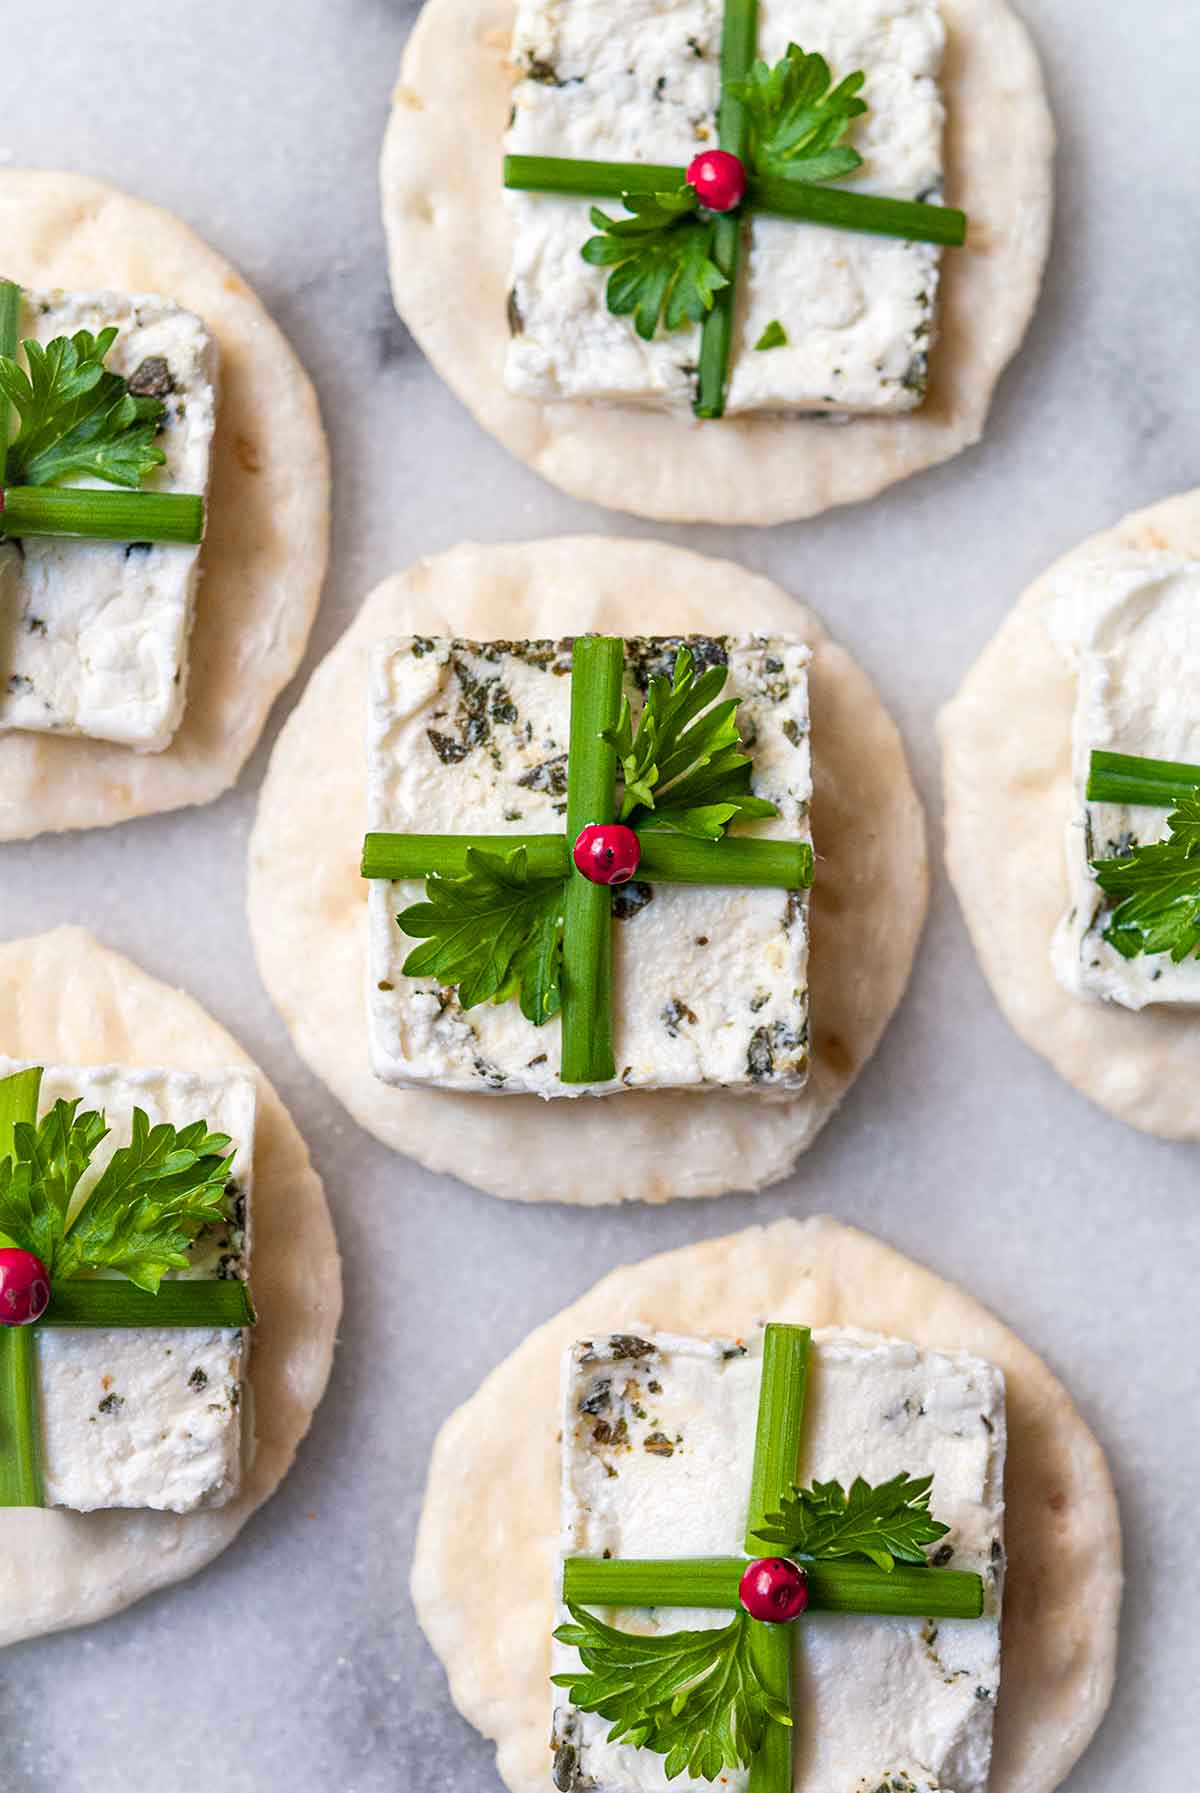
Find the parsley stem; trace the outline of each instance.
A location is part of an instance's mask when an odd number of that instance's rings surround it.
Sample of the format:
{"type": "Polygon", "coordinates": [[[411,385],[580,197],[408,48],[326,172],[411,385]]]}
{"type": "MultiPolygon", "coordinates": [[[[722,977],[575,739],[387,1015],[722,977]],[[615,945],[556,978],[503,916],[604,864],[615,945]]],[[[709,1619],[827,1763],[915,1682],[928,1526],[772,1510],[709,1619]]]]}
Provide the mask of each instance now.
{"type": "Polygon", "coordinates": [[[123,1279],[62,1278],[53,1283],[50,1306],[37,1325],[58,1327],[133,1328],[211,1327],[235,1330],[255,1324],[256,1314],[247,1285],[236,1278],[224,1279],[164,1280],[155,1295],[123,1279]]]}
{"type": "MultiPolygon", "coordinates": [[[[840,229],[955,247],[966,242],[967,215],[955,208],[915,201],[905,201],[776,176],[750,174],[744,209],[840,229]]],[[[684,184],[686,169],[655,164],[617,163],[535,156],[510,156],[505,159],[504,183],[508,188],[587,198],[620,198],[628,192],[674,191],[684,184]]]]}
{"type": "MultiPolygon", "coordinates": [[[[737,886],[806,889],[812,884],[813,856],[809,843],[728,836],[714,842],[647,828],[639,837],[643,854],[637,876],[643,881],[702,886],[737,886]]],[[[570,861],[566,834],[510,835],[436,835],[369,833],[365,838],[361,868],[364,879],[421,880],[429,876],[457,877],[465,874],[467,849],[510,852],[524,846],[531,878],[567,876],[570,861]]]]}
{"type": "Polygon", "coordinates": [[[775,1555],[775,1547],[756,1535],[768,1516],[780,1510],[783,1498],[795,1484],[806,1394],[811,1333],[808,1328],[773,1324],[766,1326],[745,1548],[752,1557],[775,1555]]]}
{"type": "Polygon", "coordinates": [[[36,1344],[33,1326],[0,1326],[0,1507],[41,1507],[45,1504],[40,1461],[40,1423],[38,1405],[36,1344]]]}
{"type": "MultiPolygon", "coordinates": [[[[44,1506],[40,1459],[40,1420],[38,1404],[36,1346],[31,1326],[0,1326],[0,1506],[44,1506]]],[[[0,1079],[0,1162],[11,1157],[15,1151],[14,1130],[18,1124],[36,1125],[39,1096],[43,1073],[41,1067],[31,1067],[0,1079]]]]}
{"type": "Polygon", "coordinates": [[[192,545],[200,543],[204,535],[205,504],[199,495],[150,492],[105,491],[86,488],[11,487],[0,490],[0,536],[16,537],[39,536],[78,538],[132,543],[153,542],[192,545]]]}
{"type": "Polygon", "coordinates": [[[1200,791],[1200,766],[1181,762],[1163,761],[1096,750],[1092,752],[1086,794],[1089,801],[1167,807],[1200,791]]]}
{"type": "MultiPolygon", "coordinates": [[[[0,356],[15,360],[19,344],[19,324],[21,305],[21,288],[11,281],[0,280],[0,356]]],[[[9,438],[11,412],[8,398],[0,393],[0,488],[3,488],[9,438]]]]}
{"type": "MultiPolygon", "coordinates": [[[[612,905],[610,888],[588,880],[572,865],[566,890],[563,939],[561,1080],[565,1083],[606,1082],[615,1076],[612,1030],[612,905]]],[[[616,751],[600,734],[617,726],[623,688],[624,644],[619,637],[583,636],[574,641],[568,767],[566,839],[570,845],[587,824],[613,822],[615,811],[616,751]]]]}
{"type": "MultiPolygon", "coordinates": [[[[809,1579],[809,1610],[880,1616],[976,1619],[983,1614],[983,1582],[976,1573],[896,1564],[889,1572],[865,1562],[802,1562],[809,1579]]],[[[738,1586],[746,1565],[745,1557],[665,1560],[570,1558],[563,1565],[563,1601],[579,1606],[739,1609],[738,1586]]]]}

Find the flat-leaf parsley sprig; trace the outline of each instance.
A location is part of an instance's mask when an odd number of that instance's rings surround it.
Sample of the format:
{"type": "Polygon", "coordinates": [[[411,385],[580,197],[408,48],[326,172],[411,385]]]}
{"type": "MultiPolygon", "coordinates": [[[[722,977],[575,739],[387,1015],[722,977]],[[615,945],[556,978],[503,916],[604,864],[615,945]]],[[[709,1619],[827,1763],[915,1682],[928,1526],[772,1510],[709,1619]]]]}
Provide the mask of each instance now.
{"type": "Polygon", "coordinates": [[[1134,848],[1132,852],[1090,862],[1098,885],[1114,905],[1103,938],[1128,960],[1143,954],[1169,954],[1175,964],[1200,955],[1200,766],[1096,751],[1092,755],[1087,794],[1090,801],[1171,808],[1166,840],[1134,848]]]}
{"type": "Polygon", "coordinates": [[[645,341],[653,338],[661,322],[669,332],[688,322],[700,323],[712,307],[715,294],[729,283],[713,259],[715,219],[701,212],[695,188],[685,185],[672,192],[623,195],[623,202],[631,216],[615,220],[594,206],[590,211],[591,222],[600,234],[587,239],[582,248],[583,259],[593,265],[612,268],[606,287],[606,305],[615,316],[632,315],[636,332],[645,341]]]}
{"type": "Polygon", "coordinates": [[[874,1487],[858,1476],[847,1493],[838,1481],[814,1482],[809,1489],[794,1488],[782,1497],[779,1511],[769,1514],[759,1529],[760,1538],[779,1547],[789,1558],[862,1558],[889,1573],[897,1562],[922,1565],[927,1561],[925,1547],[947,1535],[949,1527],[930,1516],[932,1476],[913,1478],[903,1473],[874,1487]]]}
{"type": "Polygon", "coordinates": [[[842,140],[856,118],[868,112],[867,102],[858,97],[866,79],[862,69],[849,74],[835,88],[828,64],[819,54],[806,54],[800,45],[789,43],[785,56],[773,66],[756,60],[745,79],[731,83],[727,91],[745,106],[748,126],[748,163],[755,174],[783,176],[791,180],[812,183],[845,177],[862,166],[862,156],[842,140]]]}

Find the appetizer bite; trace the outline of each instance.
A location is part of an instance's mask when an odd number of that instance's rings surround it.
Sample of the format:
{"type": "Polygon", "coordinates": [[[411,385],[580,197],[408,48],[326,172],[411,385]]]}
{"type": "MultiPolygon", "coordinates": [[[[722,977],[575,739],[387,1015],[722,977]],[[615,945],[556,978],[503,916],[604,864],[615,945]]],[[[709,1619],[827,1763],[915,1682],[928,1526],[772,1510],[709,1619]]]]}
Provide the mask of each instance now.
{"type": "Polygon", "coordinates": [[[0,1175],[0,1643],[101,1618],[211,1561],[283,1478],[325,1387],[340,1308],[338,1259],[322,1191],[299,1135],[270,1087],[226,1033],[186,997],[153,981],[80,930],[62,929],[0,948],[0,1175]]]}
{"type": "Polygon", "coordinates": [[[1048,1793],[1065,1777],[1101,1719],[1112,1690],[1121,1581],[1119,1535],[1112,1487],[1100,1449],[1049,1369],[969,1297],[862,1233],[819,1219],[692,1246],[617,1272],[531,1337],[445,1425],[434,1450],[412,1577],[418,1618],[445,1665],[458,1708],[497,1744],[498,1769],[513,1793],[725,1784],[779,1793],[954,1788],[956,1793],[1048,1793]],[[505,1519],[480,1533],[468,1567],[453,1542],[477,1500],[505,1519]]]}
{"type": "Polygon", "coordinates": [[[1017,1030],[1080,1089],[1123,1120],[1168,1138],[1200,1139],[1192,1088],[1200,1066],[1200,865],[1200,499],[1193,493],[1136,515],[1063,558],[1023,598],[942,717],[947,797],[947,859],[985,971],[1017,1030]],[[999,746],[1019,691],[1023,724],[1019,741],[999,746]],[[987,818],[979,799],[987,766],[987,818]]]}
{"type": "Polygon", "coordinates": [[[326,554],[328,483],[325,446],[310,386],[286,343],[237,274],[177,220],[105,186],[76,177],[0,173],[0,736],[0,839],[99,824],[214,797],[232,782],[257,738],[272,700],[300,658],[318,597],[326,554]],[[297,460],[306,467],[303,496],[293,476],[297,460]]]}
{"type": "Polygon", "coordinates": [[[542,473],[579,495],[654,517],[772,522],[870,493],[978,438],[995,378],[1021,339],[1039,284],[1049,224],[1051,131],[1033,49],[1001,0],[974,7],[959,0],[861,0],[834,10],[816,0],[671,2],[647,14],[629,0],[601,9],[591,0],[513,0],[483,19],[478,0],[429,0],[406,54],[382,166],[396,303],[437,366],[482,421],[542,473]],[[986,155],[967,121],[1006,108],[1006,156],[986,155]],[[946,249],[966,264],[951,273],[942,348],[938,301],[946,249]],[[461,282],[467,239],[478,280],[461,282]],[[813,420],[855,422],[835,438],[813,420]]]}
{"type": "Polygon", "coordinates": [[[380,587],[314,681],[273,756],[251,848],[250,919],[263,976],[309,1061],[370,1131],[425,1163],[512,1198],[595,1202],[709,1193],[768,1182],[790,1170],[869,1056],[905,983],[927,895],[922,820],[894,730],[872,688],[811,614],[770,585],[728,565],[650,543],[571,541],[456,550],[380,587]]]}

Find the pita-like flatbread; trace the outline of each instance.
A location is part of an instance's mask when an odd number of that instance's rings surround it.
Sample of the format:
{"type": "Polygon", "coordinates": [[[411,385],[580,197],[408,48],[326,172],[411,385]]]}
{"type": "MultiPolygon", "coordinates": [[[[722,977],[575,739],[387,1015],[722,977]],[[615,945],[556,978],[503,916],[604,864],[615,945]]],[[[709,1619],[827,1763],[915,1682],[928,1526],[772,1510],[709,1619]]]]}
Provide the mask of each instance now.
{"type": "Polygon", "coordinates": [[[1047,630],[1047,614],[1064,569],[1105,547],[1167,550],[1186,558],[1200,558],[1200,494],[1199,489],[1132,515],[1063,558],[1023,595],[940,717],[946,804],[946,860],[983,970],[1002,1009],[1022,1039],[1048,1059],[1070,1084],[1116,1117],[1146,1132],[1171,1140],[1200,1141],[1200,1110],[1194,1097],[1200,1077],[1200,1022],[1193,1013],[1164,1006],[1134,1011],[1072,995],[1058,983],[1050,964],[1050,940],[1069,902],[1064,846],[1065,827],[1075,807],[1071,770],[1071,734],[1077,682],[1047,630]]]}
{"type": "Polygon", "coordinates": [[[969,245],[944,255],[939,343],[932,357],[929,396],[920,410],[901,419],[857,420],[845,426],[767,416],[706,423],[638,408],[539,402],[509,394],[503,385],[511,232],[501,188],[502,144],[515,72],[508,60],[515,0],[427,0],[406,50],[382,157],[382,195],[395,305],[436,369],[481,424],[546,479],[577,497],[658,520],[767,524],[814,515],[833,505],[869,498],[897,480],[943,461],[980,439],[995,382],[1024,336],[1040,288],[1052,213],[1053,130],[1035,50],[1024,27],[1002,0],[941,0],[949,39],[943,80],[948,116],[946,150],[949,197],[970,214],[969,245]]]}
{"type": "Polygon", "coordinates": [[[413,1591],[419,1619],[448,1673],[454,1703],[497,1746],[498,1769],[512,1793],[544,1793],[549,1784],[549,1668],[555,1562],[559,1536],[559,1364],[563,1350],[592,1331],[632,1324],[675,1333],[737,1336],[762,1319],[824,1326],[845,1324],[910,1340],[925,1348],[970,1351],[1004,1370],[1008,1391],[1007,1548],[1002,1674],[989,1793],[1048,1793],[1063,1780],[1095,1731],[1112,1695],[1122,1577],[1119,1519],[1106,1459],[1065,1389],[1040,1359],[970,1295],[864,1233],[822,1216],[802,1223],[789,1220],[663,1254],[616,1271],[530,1336],[447,1422],[435,1445],[415,1557],[413,1591]]]}
{"type": "Polygon", "coordinates": [[[178,218],[103,183],[71,173],[0,170],[0,272],[26,286],[156,293],[199,313],[219,342],[221,375],[209,513],[191,641],[187,704],[181,728],[164,753],[145,755],[99,741],[20,732],[0,733],[0,840],[26,838],[44,831],[105,826],[137,816],[209,802],[233,784],[259,737],[273,701],[300,663],[319,599],[328,552],[329,458],[312,385],[286,340],[238,273],[178,218]]]}
{"type": "Polygon", "coordinates": [[[868,679],[813,615],[768,581],[730,564],[654,542],[562,537],[530,544],[461,547],[417,564],[374,590],[346,634],[317,670],[276,745],[264,785],[250,852],[248,911],[260,970],[302,1056],[369,1132],[423,1164],[503,1197],[588,1204],[707,1195],[762,1186],[787,1174],[869,1058],[906,985],[927,902],[924,822],[897,732],[868,679]],[[368,655],[375,642],[402,633],[490,638],[538,638],[595,631],[634,634],[772,630],[801,635],[815,650],[810,672],[815,786],[813,821],[819,870],[813,897],[811,975],[814,1048],[809,1086],[795,1101],[766,1101],[749,1095],[641,1092],[571,1102],[405,1090],[376,1081],[369,1065],[366,1020],[366,887],[357,872],[366,823],[365,730],[368,655]],[[608,1167],[602,1180],[590,1173],[599,1153],[608,1167]]]}
{"type": "Polygon", "coordinates": [[[239,1496],[230,1505],[185,1515],[146,1511],[3,1510],[0,1514],[0,1645],[105,1618],[161,1587],[184,1579],[218,1556],[285,1476],[327,1383],[342,1302],[339,1258],[324,1193],[300,1134],[268,1081],[226,1031],[192,999],[150,977],[80,928],[64,928],[0,945],[0,1051],[17,1059],[74,1064],[105,1063],[188,1069],[247,1067],[255,1073],[259,1096],[254,1167],[252,1284],[260,1321],[254,1330],[249,1373],[256,1441],[239,1496]]]}

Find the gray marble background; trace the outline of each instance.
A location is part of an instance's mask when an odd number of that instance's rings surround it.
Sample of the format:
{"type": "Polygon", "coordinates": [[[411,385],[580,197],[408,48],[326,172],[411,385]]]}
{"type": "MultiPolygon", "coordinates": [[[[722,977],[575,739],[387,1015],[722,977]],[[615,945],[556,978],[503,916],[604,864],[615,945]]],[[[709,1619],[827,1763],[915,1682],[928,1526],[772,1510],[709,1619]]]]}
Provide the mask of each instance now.
{"type": "MultiPolygon", "coordinates": [[[[0,1661],[0,1785],[5,1793],[317,1793],[498,1791],[491,1750],[457,1715],[409,1608],[405,1579],[427,1455],[437,1424],[532,1326],[615,1264],[760,1220],[824,1209],[879,1232],[990,1302],[1064,1377],[1110,1453],[1122,1500],[1130,1569],[1120,1681],[1112,1715],[1070,1783],[1071,1793],[1195,1787],[1200,1574],[1194,1540],[1199,1487],[1196,1155],[1126,1131],[1071,1092],[1008,1031],[983,984],[945,880],[940,880],[911,991],[877,1058],[793,1180],[759,1197],[587,1213],[506,1205],[422,1172],[361,1134],[299,1062],[258,981],[242,914],[243,852],[270,743],[299,688],[287,693],[238,789],[207,810],[0,850],[0,935],[81,921],[164,979],[185,985],[238,1035],[283,1090],[324,1174],[346,1259],[348,1310],[330,1394],[285,1486],[214,1568],[104,1625],[9,1650],[0,1661]]],[[[1200,356],[1197,74],[1200,8],[1183,0],[1132,13],[1123,0],[1023,0],[1047,66],[1061,137],[1058,223],[1047,288],[1027,348],[1002,385],[984,445],[868,506],[770,532],[657,529],[561,497],[483,436],[426,365],[388,301],[374,171],[391,85],[415,7],[402,0],[46,0],[18,9],[8,0],[0,65],[0,164],[69,167],[109,178],[178,212],[242,267],[315,376],[335,456],[334,562],[303,679],[383,574],[468,536],[497,540],[583,530],[662,535],[738,559],[809,598],[876,679],[903,728],[936,829],[940,783],[932,719],[1019,591],[1049,559],[1126,510],[1196,483],[1200,356]]]]}

